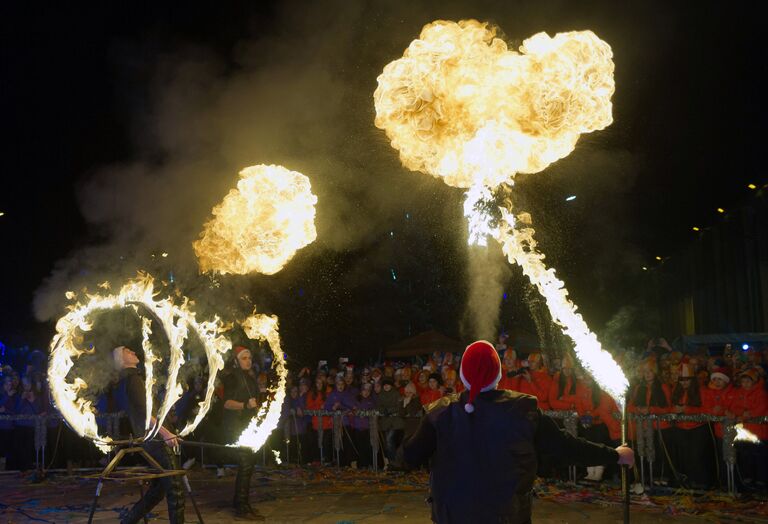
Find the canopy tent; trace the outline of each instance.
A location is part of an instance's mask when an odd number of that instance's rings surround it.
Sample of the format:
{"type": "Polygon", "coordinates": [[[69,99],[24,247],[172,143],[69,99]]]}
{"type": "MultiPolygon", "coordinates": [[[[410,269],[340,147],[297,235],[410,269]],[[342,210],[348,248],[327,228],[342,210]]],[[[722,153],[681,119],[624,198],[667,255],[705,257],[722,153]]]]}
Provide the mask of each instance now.
{"type": "Polygon", "coordinates": [[[412,357],[431,354],[436,351],[443,352],[462,353],[466,347],[467,344],[450,338],[435,330],[430,330],[408,338],[386,348],[383,355],[385,358],[404,357],[412,357]]]}

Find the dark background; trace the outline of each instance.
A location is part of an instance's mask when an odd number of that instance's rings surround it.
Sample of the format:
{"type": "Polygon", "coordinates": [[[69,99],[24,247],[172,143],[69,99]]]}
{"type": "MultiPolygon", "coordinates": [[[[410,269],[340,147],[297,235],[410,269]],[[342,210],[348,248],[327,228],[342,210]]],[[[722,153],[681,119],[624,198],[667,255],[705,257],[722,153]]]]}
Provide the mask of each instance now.
{"type": "MultiPolygon", "coordinates": [[[[252,73],[254,87],[270,81],[270,74],[258,79],[258,71],[272,71],[282,61],[315,59],[308,54],[327,44],[345,53],[321,63],[332,82],[346,86],[340,103],[349,110],[333,121],[340,131],[327,155],[338,177],[313,174],[313,160],[302,170],[318,188],[318,242],[300,252],[282,272],[272,277],[236,277],[205,283],[212,295],[245,292],[261,310],[279,314],[286,350],[299,360],[347,355],[362,360],[400,339],[432,327],[459,339],[466,294],[466,252],[460,206],[462,194],[425,175],[404,171],[381,131],[373,127],[373,88],[383,65],[399,57],[424,24],[436,19],[476,18],[497,23],[513,46],[536,32],[590,29],[613,47],[617,75],[613,126],[581,139],[575,152],[540,174],[518,178],[519,201],[532,212],[542,249],[594,330],[622,329],[635,321],[637,332],[661,328],[655,312],[666,301],[653,274],[671,261],[684,260],[693,245],[745,206],[765,206],[759,190],[766,181],[763,156],[765,49],[757,8],[748,3],[652,2],[634,4],[559,2],[434,2],[430,3],[350,2],[233,2],[217,10],[153,4],[70,6],[7,2],[2,5],[2,80],[0,90],[4,128],[0,216],[0,342],[45,347],[54,332],[53,322],[33,313],[33,300],[56,265],[91,245],[121,250],[131,243],[120,232],[125,219],[89,213],[94,181],[108,187],[130,176],[112,168],[142,159],[145,164],[160,164],[187,153],[169,145],[156,149],[142,131],[167,121],[157,105],[168,101],[167,65],[193,50],[219,66],[212,75],[220,86],[252,73]],[[323,195],[344,195],[344,210],[323,216],[323,195]],[[376,193],[387,190],[386,206],[377,204],[376,193]],[[366,190],[366,177],[378,181],[366,190]]],[[[535,315],[541,308],[517,269],[512,268],[502,304],[501,326],[517,334],[536,333],[535,315]]],[[[226,164],[190,224],[202,224],[205,213],[236,181],[237,163],[226,164]]],[[[130,270],[143,268],[163,275],[189,262],[182,257],[165,265],[136,256],[130,270]]],[[[148,188],[129,197],[135,217],[156,190],[168,203],[169,188],[148,188]]],[[[750,324],[732,326],[745,331],[766,329],[759,313],[750,324]]],[[[311,150],[315,136],[309,131],[295,147],[311,150]]],[[[305,110],[295,99],[280,109],[288,114],[305,110]]],[[[711,251],[702,250],[696,262],[706,267],[711,251]]],[[[256,155],[249,163],[271,162],[256,155]]],[[[680,332],[659,333],[672,338],[680,332]]]]}

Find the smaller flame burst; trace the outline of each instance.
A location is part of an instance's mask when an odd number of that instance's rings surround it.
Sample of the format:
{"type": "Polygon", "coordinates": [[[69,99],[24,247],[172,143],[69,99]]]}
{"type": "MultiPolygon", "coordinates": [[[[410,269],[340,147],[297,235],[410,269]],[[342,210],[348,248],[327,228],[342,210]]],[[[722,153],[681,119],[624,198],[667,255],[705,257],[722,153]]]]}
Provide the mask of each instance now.
{"type": "Polygon", "coordinates": [[[252,272],[271,274],[278,272],[294,255],[298,250],[314,241],[317,235],[314,223],[316,196],[312,194],[309,179],[300,173],[275,165],[257,165],[242,169],[236,189],[231,190],[220,204],[213,208],[214,218],[206,223],[199,239],[192,244],[198,259],[201,272],[213,271],[223,274],[246,274],[252,272]]]}
{"type": "Polygon", "coordinates": [[[760,444],[760,439],[753,433],[745,428],[741,422],[733,427],[736,431],[736,436],[734,437],[734,441],[751,442],[749,443],[760,444]]]}

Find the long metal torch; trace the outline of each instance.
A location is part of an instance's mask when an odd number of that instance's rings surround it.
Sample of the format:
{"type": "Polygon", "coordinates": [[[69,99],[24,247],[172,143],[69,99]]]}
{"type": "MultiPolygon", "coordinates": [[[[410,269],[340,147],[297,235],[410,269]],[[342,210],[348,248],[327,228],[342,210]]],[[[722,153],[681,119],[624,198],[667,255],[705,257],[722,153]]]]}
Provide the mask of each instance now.
{"type": "MultiPolygon", "coordinates": [[[[628,524],[630,520],[630,501],[629,478],[628,465],[621,465],[621,484],[623,500],[623,523],[628,524]]],[[[626,400],[622,405],[622,413],[621,432],[623,445],[627,445],[628,441],[627,437],[628,429],[627,405],[626,400]]],[[[629,395],[625,395],[625,399],[629,399],[629,395]]]]}

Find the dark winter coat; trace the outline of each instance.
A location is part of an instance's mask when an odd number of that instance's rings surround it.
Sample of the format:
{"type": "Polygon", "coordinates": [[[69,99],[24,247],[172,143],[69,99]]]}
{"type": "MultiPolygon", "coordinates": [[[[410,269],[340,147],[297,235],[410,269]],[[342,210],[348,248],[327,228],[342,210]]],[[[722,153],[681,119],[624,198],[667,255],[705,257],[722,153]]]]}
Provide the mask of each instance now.
{"type": "Polygon", "coordinates": [[[394,387],[388,392],[382,389],[376,400],[376,406],[382,415],[379,419],[379,427],[382,431],[397,430],[402,430],[404,427],[403,419],[399,416],[402,403],[402,398],[397,390],[394,387]]]}
{"type": "Polygon", "coordinates": [[[493,390],[477,395],[474,413],[468,414],[464,408],[468,393],[447,396],[430,405],[415,434],[404,445],[404,459],[408,465],[417,466],[429,461],[433,521],[440,523],[525,523],[531,521],[532,489],[537,470],[538,454],[542,453],[562,459],[566,464],[597,465],[618,462],[618,454],[614,449],[572,436],[557,427],[553,420],[540,412],[535,397],[507,390],[493,390]]]}

